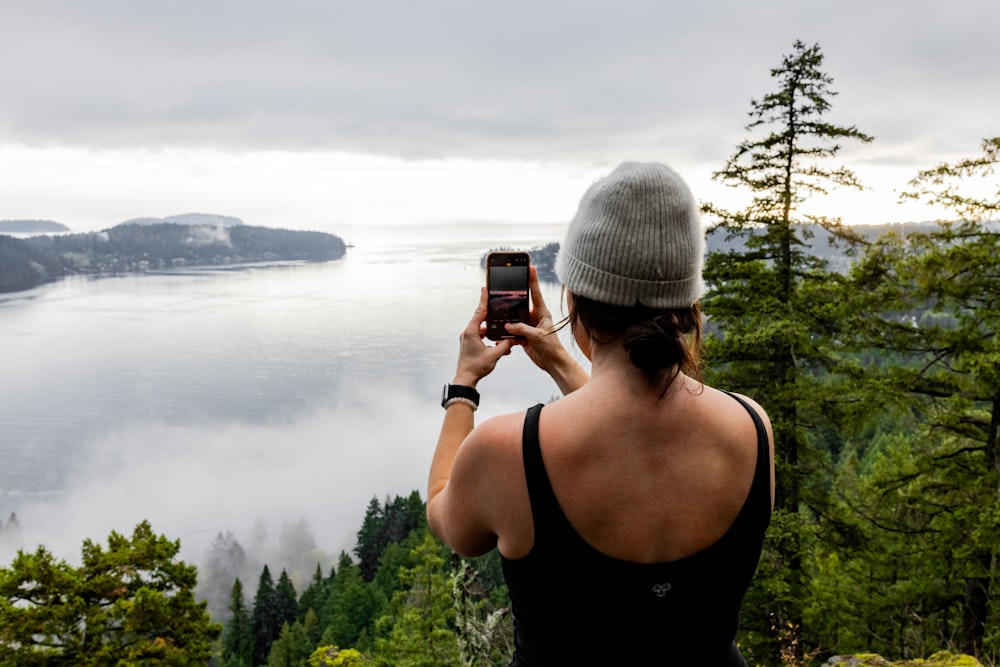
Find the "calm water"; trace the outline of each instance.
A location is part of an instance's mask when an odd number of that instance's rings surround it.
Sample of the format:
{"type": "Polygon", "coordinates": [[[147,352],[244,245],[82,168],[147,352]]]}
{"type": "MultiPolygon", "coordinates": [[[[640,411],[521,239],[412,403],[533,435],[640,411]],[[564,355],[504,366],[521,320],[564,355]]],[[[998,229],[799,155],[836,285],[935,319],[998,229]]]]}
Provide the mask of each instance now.
{"type": "MultiPolygon", "coordinates": [[[[333,230],[357,246],[336,262],[90,279],[72,278],[28,292],[0,296],[0,518],[17,511],[27,543],[61,541],[74,551],[83,537],[102,539],[110,528],[125,532],[144,517],[170,536],[200,543],[220,530],[244,531],[251,522],[307,519],[331,551],[351,539],[369,498],[422,489],[440,418],[440,386],[453,372],[458,333],[474,309],[483,277],[479,257],[493,246],[528,247],[561,238],[562,228],[552,226],[400,227],[333,230]]],[[[483,417],[551,398],[557,391],[518,351],[483,383],[483,417]]],[[[558,289],[546,288],[550,305],[558,308],[558,289]]]]}

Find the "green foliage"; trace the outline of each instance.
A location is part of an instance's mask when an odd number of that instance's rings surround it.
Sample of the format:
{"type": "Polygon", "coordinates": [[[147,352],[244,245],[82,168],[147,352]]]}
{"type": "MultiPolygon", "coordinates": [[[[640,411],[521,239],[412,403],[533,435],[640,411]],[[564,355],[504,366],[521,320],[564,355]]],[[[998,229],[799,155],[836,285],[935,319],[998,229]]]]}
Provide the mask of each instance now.
{"type": "Polygon", "coordinates": [[[365,667],[368,663],[360,652],[354,649],[346,649],[342,650],[335,646],[321,646],[314,651],[309,658],[308,663],[311,667],[365,667]]]}
{"type": "Polygon", "coordinates": [[[321,639],[325,643],[340,646],[367,649],[374,629],[375,621],[379,616],[387,603],[385,597],[378,588],[365,582],[361,575],[360,568],[345,555],[341,559],[333,585],[322,616],[327,619],[326,628],[321,639]]]}
{"type": "Polygon", "coordinates": [[[815,441],[834,430],[826,428],[832,408],[829,374],[835,370],[844,280],[810,251],[811,225],[817,225],[837,239],[853,244],[857,239],[836,218],[808,213],[806,204],[832,187],[861,187],[850,170],[825,164],[838,154],[842,140],[872,140],[852,126],[836,126],[824,120],[831,107],[830,77],[822,71],[823,55],[818,47],[796,42],[793,50],[771,74],[778,89],[752,102],[750,137],[741,143],[715,179],[750,192],[751,202],[741,211],[728,211],[706,203],[702,209],[714,218],[712,233],[743,240],[742,247],[708,255],[704,273],[709,290],[702,303],[710,321],[705,346],[708,382],[752,395],[767,409],[774,427],[777,480],[775,521],[763,555],[764,562],[749,597],[754,603],[744,615],[756,653],[768,662],[780,659],[780,648],[771,627],[800,627],[807,574],[805,560],[814,526],[808,508],[822,511],[826,489],[823,483],[827,452],[815,441]],[[775,643],[768,648],[766,637],[775,643]]]}
{"type": "Polygon", "coordinates": [[[239,578],[235,578],[232,588],[229,608],[230,618],[225,625],[223,635],[223,646],[222,655],[227,664],[243,664],[249,666],[252,659],[253,647],[252,621],[250,612],[247,608],[242,583],[239,578]]]}
{"type": "Polygon", "coordinates": [[[423,539],[412,554],[417,565],[399,570],[399,578],[403,588],[394,595],[388,607],[388,613],[380,618],[377,625],[379,636],[375,644],[374,665],[388,667],[444,667],[461,664],[457,639],[453,626],[455,614],[450,574],[440,545],[429,532],[425,531],[423,539]]]}
{"type": "MultiPolygon", "coordinates": [[[[266,665],[270,667],[298,667],[306,662],[313,652],[313,645],[309,639],[309,632],[304,623],[297,622],[290,625],[288,623],[284,624],[277,639],[273,642],[266,665]]],[[[311,618],[315,623],[315,614],[311,618]]]]}
{"type": "Polygon", "coordinates": [[[890,363],[860,365],[854,390],[860,402],[884,404],[884,412],[909,428],[878,451],[857,456],[855,473],[846,468],[839,486],[844,501],[856,512],[858,533],[865,536],[867,559],[854,564],[882,583],[876,599],[857,608],[876,631],[866,638],[870,645],[903,645],[917,654],[941,645],[940,636],[973,655],[998,654],[998,546],[1000,528],[1000,230],[986,219],[1000,211],[1000,187],[994,200],[964,195],[957,181],[974,177],[989,178],[1000,157],[1000,139],[984,141],[983,156],[919,172],[906,196],[951,207],[960,218],[919,234],[887,234],[874,243],[852,270],[855,347],[868,352],[867,359],[888,358],[890,363]],[[886,615],[885,604],[911,612],[895,619],[886,615]]]}
{"type": "Polygon", "coordinates": [[[387,497],[384,506],[374,496],[370,502],[362,526],[357,535],[357,544],[354,551],[360,561],[359,568],[365,581],[371,581],[374,576],[384,549],[391,543],[400,543],[413,531],[426,526],[426,514],[423,502],[416,490],[407,497],[398,496],[392,500],[387,497]]]}
{"type": "Polygon", "coordinates": [[[265,564],[260,575],[255,596],[251,622],[253,640],[252,663],[256,665],[265,663],[272,644],[280,632],[281,622],[277,615],[274,603],[275,597],[274,583],[268,566],[265,564]]]}
{"type": "Polygon", "coordinates": [[[186,665],[206,662],[221,628],[210,622],[204,603],[196,603],[193,593],[197,570],[176,559],[180,543],[154,534],[148,522],[141,522],[129,538],[112,531],[106,548],[87,539],[82,546],[82,564],[77,568],[57,559],[42,546],[32,554],[20,551],[9,568],[0,568],[0,663],[19,665],[76,665],[137,664],[186,665]]]}

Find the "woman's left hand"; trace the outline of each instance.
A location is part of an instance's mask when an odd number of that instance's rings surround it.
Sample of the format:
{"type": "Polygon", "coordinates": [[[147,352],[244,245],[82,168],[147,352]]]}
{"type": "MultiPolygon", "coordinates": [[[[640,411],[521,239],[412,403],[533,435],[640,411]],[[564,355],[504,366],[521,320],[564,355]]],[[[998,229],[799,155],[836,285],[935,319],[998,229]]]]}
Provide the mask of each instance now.
{"type": "Polygon", "coordinates": [[[484,286],[481,290],[481,298],[472,318],[460,335],[460,350],[457,368],[453,383],[475,387],[479,380],[492,372],[501,357],[509,354],[514,343],[512,339],[504,339],[493,345],[488,345],[484,342],[488,297],[487,291],[484,286]]]}

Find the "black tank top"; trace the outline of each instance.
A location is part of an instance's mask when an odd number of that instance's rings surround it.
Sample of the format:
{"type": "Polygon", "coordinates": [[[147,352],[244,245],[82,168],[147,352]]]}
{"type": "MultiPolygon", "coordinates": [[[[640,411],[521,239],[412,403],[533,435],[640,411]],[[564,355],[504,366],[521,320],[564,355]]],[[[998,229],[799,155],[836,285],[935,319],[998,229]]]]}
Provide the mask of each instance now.
{"type": "Polygon", "coordinates": [[[546,473],[538,441],[539,404],[528,410],[524,423],[522,447],[534,527],[534,542],[529,555],[513,561],[502,557],[502,566],[511,599],[515,633],[515,652],[510,667],[527,667],[611,664],[737,666],[747,665],[734,644],[741,602],[756,569],[771,511],[769,450],[766,431],[760,418],[746,402],[734,396],[749,412],[757,428],[758,450],[755,474],[748,497],[732,526],[720,539],[702,551],[679,560],[653,564],[640,564],[614,559],[594,549],[577,534],[561,510],[546,473]]]}

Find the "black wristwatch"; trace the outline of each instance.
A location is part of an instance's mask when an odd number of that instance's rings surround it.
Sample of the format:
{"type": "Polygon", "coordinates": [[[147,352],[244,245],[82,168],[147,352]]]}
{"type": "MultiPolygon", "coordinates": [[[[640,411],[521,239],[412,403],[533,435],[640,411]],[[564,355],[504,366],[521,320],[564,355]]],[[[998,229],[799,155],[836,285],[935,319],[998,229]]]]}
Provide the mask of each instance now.
{"type": "Polygon", "coordinates": [[[480,394],[475,388],[463,385],[459,385],[444,383],[441,405],[445,408],[455,402],[463,402],[469,404],[474,410],[478,407],[480,399],[480,394]]]}

